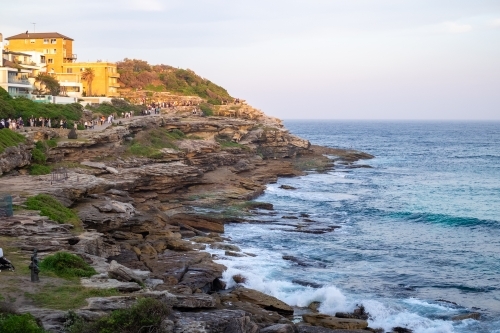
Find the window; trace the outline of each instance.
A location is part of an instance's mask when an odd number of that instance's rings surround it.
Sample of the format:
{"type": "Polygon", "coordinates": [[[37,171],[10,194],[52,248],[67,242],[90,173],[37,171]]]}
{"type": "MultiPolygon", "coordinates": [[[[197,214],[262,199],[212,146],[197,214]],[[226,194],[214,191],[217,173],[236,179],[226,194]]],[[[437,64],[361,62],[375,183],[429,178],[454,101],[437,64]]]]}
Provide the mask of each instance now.
{"type": "Polygon", "coordinates": [[[46,59],[45,56],[41,56],[40,58],[40,62],[42,63],[46,63],[46,59]]]}
{"type": "Polygon", "coordinates": [[[30,39],[30,43],[33,44],[35,43],[35,39],[30,39]]]}
{"type": "Polygon", "coordinates": [[[55,39],[51,39],[51,44],[56,44],[57,42],[57,40],[55,39]]]}
{"type": "Polygon", "coordinates": [[[49,39],[44,39],[43,42],[43,44],[49,44],[49,39]]]}
{"type": "Polygon", "coordinates": [[[49,64],[53,64],[53,60],[55,59],[50,58],[47,60],[49,64]]]}
{"type": "Polygon", "coordinates": [[[74,69],[70,68],[67,68],[67,73],[73,73],[72,69],[73,70],[74,69]]]}
{"type": "Polygon", "coordinates": [[[57,49],[53,49],[53,54],[56,54],[57,53],[57,49]]]}

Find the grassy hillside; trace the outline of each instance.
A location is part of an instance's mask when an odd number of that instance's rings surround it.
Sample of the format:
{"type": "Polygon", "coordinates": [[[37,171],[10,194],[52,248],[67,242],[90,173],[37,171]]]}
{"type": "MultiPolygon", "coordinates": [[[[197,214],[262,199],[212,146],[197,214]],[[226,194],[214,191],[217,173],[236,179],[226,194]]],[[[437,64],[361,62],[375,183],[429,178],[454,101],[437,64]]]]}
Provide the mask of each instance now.
{"type": "Polygon", "coordinates": [[[233,99],[225,89],[201,77],[191,70],[187,69],[180,69],[165,65],[149,65],[146,61],[125,58],[123,61],[117,62],[117,67],[120,74],[120,82],[123,88],[142,89],[160,92],[164,91],[187,95],[192,95],[201,97],[205,99],[211,104],[217,105],[222,103],[224,100],[229,101],[233,99]]]}

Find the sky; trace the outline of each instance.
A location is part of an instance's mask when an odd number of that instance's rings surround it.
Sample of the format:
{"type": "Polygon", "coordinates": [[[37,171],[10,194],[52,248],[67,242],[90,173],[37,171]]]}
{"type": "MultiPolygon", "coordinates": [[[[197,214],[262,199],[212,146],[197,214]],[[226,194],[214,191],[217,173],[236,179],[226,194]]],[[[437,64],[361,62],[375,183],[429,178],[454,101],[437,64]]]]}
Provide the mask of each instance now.
{"type": "Polygon", "coordinates": [[[12,1],[0,0],[0,32],[6,37],[25,32],[58,32],[74,39],[74,49],[79,61],[117,61],[129,58],[145,60],[152,64],[163,64],[190,69],[227,89],[232,96],[240,98],[269,115],[285,119],[341,119],[500,120],[500,0],[202,0],[88,0],[12,1]]]}

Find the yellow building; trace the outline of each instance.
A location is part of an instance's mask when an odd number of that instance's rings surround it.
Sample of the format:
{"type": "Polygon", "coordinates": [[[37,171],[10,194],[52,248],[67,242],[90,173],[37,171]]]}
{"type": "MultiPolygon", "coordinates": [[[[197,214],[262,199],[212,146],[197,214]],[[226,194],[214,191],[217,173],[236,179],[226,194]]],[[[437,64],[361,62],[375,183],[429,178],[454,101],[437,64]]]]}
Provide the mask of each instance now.
{"type": "Polygon", "coordinates": [[[64,82],[64,77],[74,77],[75,75],[79,78],[79,82],[83,83],[83,91],[85,96],[94,96],[119,97],[118,89],[119,87],[118,79],[120,75],[117,71],[117,67],[115,63],[103,62],[96,62],[64,63],[62,73],[57,73],[56,76],[60,82],[64,82]],[[90,87],[88,82],[82,79],[82,74],[87,68],[91,68],[94,73],[94,79],[93,79],[90,87]]]}
{"type": "Polygon", "coordinates": [[[73,39],[56,32],[40,33],[29,33],[27,32],[5,38],[9,43],[7,47],[8,51],[23,52],[30,51],[39,52],[42,54],[41,59],[41,63],[46,65],[46,71],[49,73],[63,72],[63,65],[74,62],[77,58],[76,54],[73,54],[73,39]]]}
{"type": "Polygon", "coordinates": [[[40,62],[46,65],[46,71],[57,79],[60,83],[62,89],[62,93],[68,95],[76,97],[87,96],[94,96],[119,97],[118,89],[119,87],[118,81],[119,75],[117,72],[116,64],[107,62],[75,62],[77,57],[73,52],[73,39],[55,32],[43,33],[29,33],[27,32],[6,38],[9,42],[8,51],[25,52],[41,52],[40,62]],[[87,68],[91,68],[94,72],[94,78],[90,86],[88,82],[82,79],[82,73],[87,68]]]}

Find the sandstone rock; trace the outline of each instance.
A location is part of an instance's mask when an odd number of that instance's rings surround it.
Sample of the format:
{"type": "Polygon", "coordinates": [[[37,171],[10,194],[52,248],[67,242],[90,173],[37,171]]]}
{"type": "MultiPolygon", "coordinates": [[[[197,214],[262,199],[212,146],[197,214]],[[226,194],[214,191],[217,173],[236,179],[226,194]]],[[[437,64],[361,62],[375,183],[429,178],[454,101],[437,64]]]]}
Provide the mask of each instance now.
{"type": "Polygon", "coordinates": [[[97,297],[89,298],[87,299],[88,305],[82,309],[84,310],[95,311],[101,311],[106,312],[115,310],[128,308],[137,302],[139,297],[147,297],[154,298],[161,301],[165,304],[171,306],[177,301],[175,296],[165,291],[151,291],[153,292],[148,292],[126,296],[97,297]]]}
{"type": "Polygon", "coordinates": [[[238,333],[256,333],[260,330],[256,324],[252,322],[250,317],[243,311],[233,310],[212,310],[214,311],[177,313],[174,320],[176,333],[190,333],[194,332],[213,333],[221,333],[225,332],[238,333]]]}
{"type": "Polygon", "coordinates": [[[217,241],[209,237],[195,236],[190,238],[190,241],[197,243],[213,243],[217,241]]]}
{"type": "Polygon", "coordinates": [[[100,169],[106,169],[106,165],[103,163],[97,162],[85,161],[81,161],[80,164],[88,167],[100,169]]]}
{"type": "Polygon", "coordinates": [[[169,239],[165,239],[166,243],[166,247],[171,250],[180,251],[193,251],[195,248],[191,242],[180,239],[174,238],[167,238],[169,239]]]}
{"type": "Polygon", "coordinates": [[[236,274],[238,275],[235,275],[231,278],[237,283],[245,283],[247,280],[248,279],[240,274],[236,274]]]}
{"type": "Polygon", "coordinates": [[[365,329],[368,325],[367,321],[363,320],[356,319],[352,319],[338,318],[322,314],[305,314],[302,316],[304,321],[305,322],[315,326],[320,326],[325,327],[331,329],[350,329],[348,330],[357,329],[365,329]]]}
{"type": "Polygon", "coordinates": [[[120,231],[115,231],[110,235],[114,238],[118,240],[130,240],[134,239],[139,240],[143,239],[143,235],[141,234],[128,232],[120,231]]]}
{"type": "Polygon", "coordinates": [[[235,310],[242,310],[251,315],[253,321],[259,324],[272,324],[281,322],[284,318],[276,312],[266,310],[257,305],[250,303],[237,300],[230,300],[227,298],[221,298],[221,301],[224,308],[235,310]]]}
{"type": "Polygon", "coordinates": [[[330,329],[318,326],[311,326],[308,324],[298,323],[296,326],[299,333],[367,333],[371,331],[367,330],[354,330],[334,329],[330,329]]]}
{"type": "Polygon", "coordinates": [[[0,155],[0,176],[5,173],[9,172],[18,168],[26,166],[30,164],[31,160],[31,151],[33,147],[32,141],[29,141],[29,144],[22,144],[17,146],[5,148],[3,152],[0,155]]]}
{"type": "Polygon", "coordinates": [[[92,255],[106,258],[111,256],[118,255],[120,251],[119,247],[105,242],[103,238],[103,234],[93,231],[85,232],[77,236],[79,238],[79,242],[71,247],[71,249],[77,252],[87,253],[92,255]]]}
{"type": "Polygon", "coordinates": [[[275,324],[277,325],[269,326],[260,330],[260,333],[298,333],[298,331],[296,327],[292,324],[275,324]]]}
{"type": "Polygon", "coordinates": [[[472,313],[468,313],[452,317],[452,320],[455,321],[459,321],[469,319],[479,320],[482,314],[475,312],[472,313]]]}
{"type": "Polygon", "coordinates": [[[311,302],[308,307],[309,309],[315,313],[317,313],[319,308],[321,305],[321,303],[319,302],[311,302]]]}
{"type": "Polygon", "coordinates": [[[119,172],[118,170],[112,167],[107,167],[104,169],[110,173],[114,174],[118,174],[119,172]]]}
{"type": "Polygon", "coordinates": [[[287,190],[295,190],[296,188],[292,186],[288,185],[281,185],[279,188],[287,190]]]}
{"type": "Polygon", "coordinates": [[[119,281],[115,279],[109,279],[81,278],[81,285],[88,288],[107,289],[115,289],[122,292],[133,292],[141,290],[141,286],[135,282],[125,282],[119,281]]]}
{"type": "Polygon", "coordinates": [[[224,266],[210,261],[206,261],[198,264],[190,265],[180,281],[179,284],[188,286],[193,290],[198,288],[205,292],[214,291],[218,291],[222,287],[217,279],[222,278],[222,272],[227,268],[224,266]]]}
{"type": "Polygon", "coordinates": [[[240,253],[229,251],[225,251],[225,255],[227,256],[238,257],[246,257],[246,255],[242,253],[240,253]]]}
{"type": "Polygon", "coordinates": [[[215,249],[225,250],[237,252],[240,252],[241,250],[238,246],[230,244],[220,243],[214,243],[210,245],[210,248],[215,249]]]}
{"type": "Polygon", "coordinates": [[[183,294],[174,294],[178,301],[174,302],[173,307],[178,308],[190,309],[209,308],[214,308],[216,305],[216,300],[211,295],[203,294],[193,294],[189,295],[183,294]]]}
{"type": "Polygon", "coordinates": [[[127,282],[132,281],[136,282],[140,284],[143,284],[143,278],[137,274],[132,270],[118,263],[114,260],[112,260],[109,267],[108,274],[111,278],[115,278],[121,281],[127,282]]]}
{"type": "Polygon", "coordinates": [[[265,309],[270,311],[274,311],[284,316],[293,315],[294,310],[290,306],[276,298],[272,296],[267,295],[258,291],[246,288],[241,287],[232,291],[232,294],[236,295],[240,301],[252,303],[257,305],[265,309]]]}
{"type": "Polygon", "coordinates": [[[69,132],[67,137],[69,138],[67,139],[77,139],[78,137],[76,130],[73,127],[69,132]]]}

